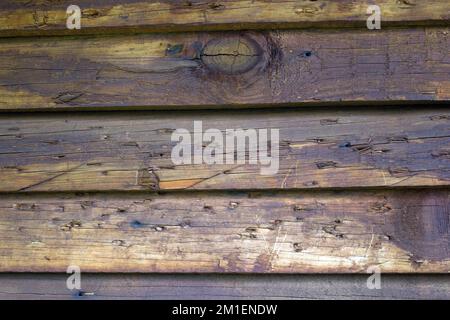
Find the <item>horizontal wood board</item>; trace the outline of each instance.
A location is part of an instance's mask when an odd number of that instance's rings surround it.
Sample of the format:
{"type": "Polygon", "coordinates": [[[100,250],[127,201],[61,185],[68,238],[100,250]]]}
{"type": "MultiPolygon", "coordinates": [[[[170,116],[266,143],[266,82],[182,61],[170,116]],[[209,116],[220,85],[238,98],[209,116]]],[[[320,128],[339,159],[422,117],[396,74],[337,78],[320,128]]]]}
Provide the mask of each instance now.
{"type": "Polygon", "coordinates": [[[193,108],[236,108],[260,106],[298,106],[324,104],[329,105],[346,105],[389,104],[448,103],[450,96],[449,28],[418,28],[414,29],[350,30],[302,30],[286,31],[165,34],[100,37],[57,37],[0,39],[0,111],[59,110],[161,109],[166,110],[193,108]]]}
{"type": "Polygon", "coordinates": [[[267,193],[245,192],[152,194],[146,193],[90,194],[44,194],[26,195],[20,194],[2,195],[0,202],[0,272],[65,272],[69,265],[79,266],[84,272],[205,273],[366,273],[369,267],[378,267],[382,273],[448,273],[450,269],[449,234],[450,229],[450,193],[447,189],[318,192],[284,192],[267,193]]]}
{"type": "Polygon", "coordinates": [[[109,33],[114,32],[160,32],[204,30],[305,28],[310,27],[353,27],[366,28],[367,8],[376,3],[381,9],[383,26],[448,25],[450,5],[447,0],[436,0],[420,1],[416,0],[400,1],[383,0],[375,1],[360,1],[348,0],[290,1],[278,0],[270,1],[258,0],[254,1],[240,0],[207,1],[199,0],[155,1],[129,0],[105,0],[99,1],[81,0],[75,1],[81,10],[81,30],[67,30],[66,25],[67,17],[66,8],[75,3],[67,0],[52,1],[48,0],[3,0],[0,4],[0,36],[109,33]]]}
{"type": "MultiPolygon", "coordinates": [[[[421,187],[448,186],[450,179],[450,111],[446,108],[369,108],[332,109],[278,110],[256,110],[217,112],[191,112],[80,113],[0,114],[0,173],[2,177],[0,192],[69,191],[201,190],[347,188],[372,187],[421,187]],[[211,128],[219,129],[225,135],[226,129],[279,129],[279,169],[272,175],[262,175],[261,168],[268,166],[257,164],[235,164],[183,164],[175,165],[172,159],[172,149],[178,143],[170,140],[175,130],[183,128],[193,133],[194,121],[202,121],[203,132],[211,128]]],[[[203,147],[211,143],[204,140],[203,147]]]]}
{"type": "Polygon", "coordinates": [[[388,274],[382,275],[381,289],[369,290],[366,286],[368,275],[218,275],[170,274],[166,275],[154,274],[82,274],[82,289],[69,291],[66,287],[67,274],[8,274],[0,274],[0,299],[26,300],[31,299],[62,299],[81,300],[114,299],[185,300],[197,299],[204,300],[273,299],[277,300],[304,299],[352,299],[450,299],[450,277],[446,275],[392,275],[388,274]]]}

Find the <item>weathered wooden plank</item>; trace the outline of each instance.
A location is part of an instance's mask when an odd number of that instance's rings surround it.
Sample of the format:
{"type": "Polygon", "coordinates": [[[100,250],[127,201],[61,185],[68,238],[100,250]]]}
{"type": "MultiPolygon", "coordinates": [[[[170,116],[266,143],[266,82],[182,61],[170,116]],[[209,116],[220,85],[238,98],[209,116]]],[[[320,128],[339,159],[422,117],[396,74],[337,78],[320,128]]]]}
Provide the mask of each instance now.
{"type": "MultiPolygon", "coordinates": [[[[81,30],[68,30],[66,26],[67,16],[66,9],[75,2],[66,0],[52,1],[33,0],[29,1],[3,0],[0,4],[0,36],[67,34],[85,34],[129,31],[133,32],[140,31],[168,31],[260,29],[352,26],[366,29],[367,8],[375,2],[347,0],[333,1],[328,0],[312,1],[287,1],[283,0],[265,1],[230,0],[214,1],[193,0],[183,1],[105,0],[101,1],[81,0],[75,1],[82,11],[81,30]]],[[[383,26],[438,25],[448,24],[450,7],[447,0],[438,0],[418,1],[414,0],[402,1],[379,0],[375,3],[381,8],[383,26]]]]}
{"type": "Polygon", "coordinates": [[[255,106],[351,103],[355,104],[409,102],[448,102],[450,97],[449,28],[423,28],[373,31],[339,30],[249,32],[241,33],[199,33],[100,37],[32,38],[0,39],[0,110],[61,109],[143,108],[156,109],[230,107],[255,106]]]}
{"type": "Polygon", "coordinates": [[[449,235],[450,193],[448,189],[407,190],[282,193],[261,194],[249,193],[185,193],[158,195],[148,193],[75,195],[57,194],[30,195],[14,194],[2,196],[0,203],[0,272],[65,272],[69,265],[77,265],[85,272],[167,272],[302,273],[332,272],[345,273],[365,273],[370,266],[378,266],[382,272],[391,273],[414,272],[419,273],[450,272],[449,235]]]}
{"type": "Polygon", "coordinates": [[[75,299],[79,300],[108,299],[188,300],[193,299],[205,300],[271,299],[346,299],[450,299],[450,275],[422,275],[418,274],[404,275],[395,275],[387,274],[381,276],[381,290],[369,290],[366,285],[367,281],[367,275],[223,275],[145,274],[82,274],[81,280],[82,290],[69,291],[65,285],[68,274],[0,274],[0,298],[17,300],[32,299],[75,299]]]}
{"type": "MultiPolygon", "coordinates": [[[[271,189],[338,188],[359,187],[448,186],[450,179],[450,112],[448,108],[359,108],[343,110],[332,109],[296,110],[292,109],[274,111],[264,110],[168,112],[104,113],[93,114],[71,113],[9,114],[0,115],[0,192],[128,190],[271,189]],[[171,155],[173,147],[179,142],[170,141],[174,130],[184,128],[193,133],[193,121],[202,121],[203,132],[214,127],[225,134],[226,129],[279,129],[279,169],[272,175],[261,175],[261,169],[268,166],[257,164],[227,164],[174,164],[171,155]]],[[[211,143],[204,141],[203,147],[211,143]]]]}

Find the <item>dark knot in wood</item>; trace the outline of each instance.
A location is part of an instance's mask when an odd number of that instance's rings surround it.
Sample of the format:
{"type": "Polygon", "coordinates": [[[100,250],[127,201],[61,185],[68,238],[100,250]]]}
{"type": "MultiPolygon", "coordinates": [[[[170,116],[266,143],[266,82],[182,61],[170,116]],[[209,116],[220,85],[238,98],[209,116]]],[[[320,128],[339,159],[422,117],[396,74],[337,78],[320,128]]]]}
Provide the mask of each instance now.
{"type": "Polygon", "coordinates": [[[213,71],[231,75],[240,74],[247,72],[257,65],[262,57],[262,50],[259,44],[251,38],[245,37],[235,37],[215,39],[209,41],[204,48],[202,53],[201,58],[207,68],[213,71]]]}

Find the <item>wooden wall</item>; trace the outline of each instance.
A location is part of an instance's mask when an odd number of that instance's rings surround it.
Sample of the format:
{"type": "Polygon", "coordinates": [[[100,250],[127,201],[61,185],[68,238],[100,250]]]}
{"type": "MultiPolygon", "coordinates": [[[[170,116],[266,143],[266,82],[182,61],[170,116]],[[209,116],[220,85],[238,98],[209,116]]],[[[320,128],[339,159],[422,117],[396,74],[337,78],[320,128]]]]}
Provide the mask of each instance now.
{"type": "Polygon", "coordinates": [[[421,298],[450,299],[450,245],[450,47],[449,36],[450,3],[446,0],[418,1],[381,0],[382,30],[366,29],[367,7],[375,1],[245,1],[241,0],[203,1],[80,0],[76,1],[3,0],[0,9],[0,299],[185,298],[284,298],[288,299],[421,298]],[[260,175],[260,167],[251,164],[177,165],[171,161],[171,134],[180,127],[193,131],[193,121],[202,121],[203,128],[232,129],[268,128],[280,130],[280,168],[275,175],[260,175]],[[78,265],[83,273],[83,289],[71,292],[64,286],[67,266],[78,265]],[[82,7],[81,30],[66,29],[66,7],[73,3],[82,7]],[[366,288],[367,268],[377,265],[383,273],[381,291],[366,288]]]}

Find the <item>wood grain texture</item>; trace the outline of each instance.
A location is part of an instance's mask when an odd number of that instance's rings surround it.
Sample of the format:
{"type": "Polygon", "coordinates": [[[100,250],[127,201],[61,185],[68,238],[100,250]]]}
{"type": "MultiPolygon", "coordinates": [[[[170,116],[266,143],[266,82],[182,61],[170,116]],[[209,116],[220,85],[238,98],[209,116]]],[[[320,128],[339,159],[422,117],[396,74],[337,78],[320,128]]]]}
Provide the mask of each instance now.
{"type": "MultiPolygon", "coordinates": [[[[82,26],[80,30],[67,30],[66,25],[67,15],[65,9],[74,2],[66,0],[3,0],[0,4],[0,36],[71,34],[83,34],[121,32],[127,31],[131,32],[212,30],[267,29],[318,27],[341,27],[346,26],[366,28],[367,8],[375,2],[371,1],[342,0],[338,1],[323,0],[317,1],[291,1],[279,0],[269,1],[259,0],[255,1],[239,0],[205,1],[201,0],[153,1],[131,0],[104,0],[100,1],[84,0],[75,1],[82,10],[82,26]]],[[[448,25],[450,6],[447,0],[436,0],[420,1],[414,0],[402,1],[380,0],[375,3],[381,7],[383,26],[438,25],[448,25]]]]}
{"type": "Polygon", "coordinates": [[[446,108],[359,108],[345,109],[281,110],[273,111],[265,110],[167,112],[105,113],[53,113],[0,115],[0,192],[148,190],[296,189],[322,188],[432,186],[448,186],[450,179],[450,111],[446,108]],[[261,166],[257,164],[190,164],[174,165],[170,155],[177,142],[171,142],[171,136],[175,129],[184,128],[193,132],[193,120],[203,121],[203,131],[214,127],[225,133],[226,129],[268,128],[280,130],[279,169],[275,175],[261,175],[261,166]]]}
{"type": "Polygon", "coordinates": [[[33,299],[65,299],[84,300],[109,299],[196,300],[278,299],[288,300],[293,299],[353,299],[450,299],[450,275],[392,275],[388,274],[382,275],[382,287],[378,290],[369,290],[366,285],[367,275],[197,275],[171,274],[167,275],[145,274],[82,274],[82,289],[70,291],[65,286],[68,274],[0,274],[0,299],[24,300],[33,299]]]}
{"type": "Polygon", "coordinates": [[[382,272],[446,273],[450,271],[449,234],[450,192],[446,189],[396,190],[353,192],[257,193],[183,193],[160,195],[146,193],[130,194],[95,194],[87,195],[43,194],[34,196],[15,194],[2,196],[0,203],[0,272],[65,272],[69,265],[77,265],[85,272],[158,272],[275,273],[365,273],[370,266],[378,266],[382,272]]]}
{"type": "Polygon", "coordinates": [[[280,105],[353,104],[364,105],[368,103],[382,104],[432,102],[448,102],[450,97],[449,28],[422,28],[373,31],[339,30],[246,32],[236,33],[203,33],[94,37],[57,37],[0,39],[0,110],[130,109],[135,108],[159,109],[268,106],[280,105]]]}

